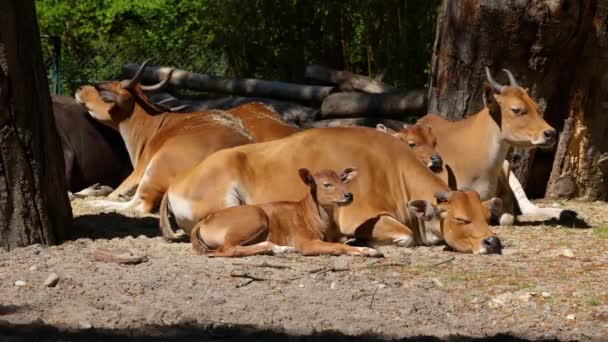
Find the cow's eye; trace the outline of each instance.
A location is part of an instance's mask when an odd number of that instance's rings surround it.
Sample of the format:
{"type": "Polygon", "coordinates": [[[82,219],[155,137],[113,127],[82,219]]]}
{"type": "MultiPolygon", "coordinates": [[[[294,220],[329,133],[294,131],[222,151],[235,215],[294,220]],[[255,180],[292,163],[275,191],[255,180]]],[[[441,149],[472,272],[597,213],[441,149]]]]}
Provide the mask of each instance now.
{"type": "Polygon", "coordinates": [[[332,185],[328,183],[324,183],[323,186],[325,188],[331,188],[332,186],[332,185]]]}
{"type": "Polygon", "coordinates": [[[513,107],[512,110],[513,113],[517,115],[518,115],[522,112],[521,108],[515,107],[513,107]]]}
{"type": "Polygon", "coordinates": [[[413,141],[408,141],[408,145],[412,148],[416,147],[416,143],[413,141]]]}
{"type": "Polygon", "coordinates": [[[455,218],[456,223],[458,224],[462,224],[462,225],[470,223],[470,221],[466,219],[460,218],[455,218]]]}

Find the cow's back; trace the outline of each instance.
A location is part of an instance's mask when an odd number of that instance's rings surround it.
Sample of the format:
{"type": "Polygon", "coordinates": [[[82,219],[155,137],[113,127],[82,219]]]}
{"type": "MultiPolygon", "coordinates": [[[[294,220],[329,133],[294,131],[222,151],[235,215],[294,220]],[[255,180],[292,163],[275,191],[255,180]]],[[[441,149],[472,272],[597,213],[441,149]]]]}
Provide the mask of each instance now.
{"type": "Polygon", "coordinates": [[[298,129],[285,123],[277,112],[269,106],[259,102],[250,102],[228,110],[227,111],[241,120],[250,133],[255,142],[264,142],[279,139],[300,131],[298,129]]]}

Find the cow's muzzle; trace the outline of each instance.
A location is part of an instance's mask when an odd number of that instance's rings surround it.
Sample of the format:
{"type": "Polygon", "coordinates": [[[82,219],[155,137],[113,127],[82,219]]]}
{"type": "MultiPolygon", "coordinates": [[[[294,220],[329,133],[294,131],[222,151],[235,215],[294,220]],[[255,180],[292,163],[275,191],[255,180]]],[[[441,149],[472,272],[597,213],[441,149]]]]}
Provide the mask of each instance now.
{"type": "Polygon", "coordinates": [[[502,254],[502,246],[501,242],[499,238],[495,236],[491,236],[484,239],[483,238],[482,244],[483,248],[481,249],[486,252],[484,253],[481,254],[502,254]]]}
{"type": "Polygon", "coordinates": [[[430,157],[430,160],[427,166],[430,170],[434,172],[438,172],[441,171],[443,164],[442,158],[438,155],[435,154],[430,157]]]}

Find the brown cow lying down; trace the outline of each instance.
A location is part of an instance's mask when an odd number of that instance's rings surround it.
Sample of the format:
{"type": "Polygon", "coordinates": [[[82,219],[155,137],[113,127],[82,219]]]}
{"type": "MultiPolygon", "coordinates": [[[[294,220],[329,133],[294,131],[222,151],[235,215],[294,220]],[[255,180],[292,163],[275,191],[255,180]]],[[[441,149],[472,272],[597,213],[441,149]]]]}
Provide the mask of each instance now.
{"type": "Polygon", "coordinates": [[[326,254],[335,255],[345,254],[378,257],[383,256],[379,251],[366,247],[354,247],[343,244],[322,241],[332,227],[331,211],[336,207],[349,205],[353,200],[353,196],[345,185],[357,175],[356,169],[347,168],[339,176],[333,170],[323,170],[312,174],[308,169],[302,168],[298,172],[305,185],[309,188],[306,196],[298,202],[279,202],[257,205],[249,205],[227,208],[212,213],[194,227],[191,233],[191,239],[194,250],[200,254],[217,257],[239,257],[260,254],[282,254],[287,250],[294,248],[303,254],[309,256],[326,254]]]}
{"type": "Polygon", "coordinates": [[[209,155],[217,150],[253,142],[253,137],[263,141],[279,138],[297,131],[296,128],[286,125],[272,109],[260,103],[250,103],[236,108],[229,112],[214,110],[190,113],[173,113],[151,102],[144,94],[142,90],[161,85],[144,87],[139,82],[147,63],[145,61],[132,79],[81,87],[76,93],[77,100],[88,108],[90,113],[95,119],[116,129],[120,132],[129,153],[134,170],[109,197],[115,199],[136,192],[131,200],[123,203],[105,200],[91,202],[92,205],[112,209],[134,208],[144,212],[150,212],[157,208],[169,184],[179,175],[187,171],[209,155]]]}
{"type": "MultiPolygon", "coordinates": [[[[392,243],[408,246],[417,244],[430,245],[444,241],[454,250],[471,253],[495,253],[501,250],[500,240],[494,235],[486,223],[490,212],[481,202],[478,194],[474,192],[450,191],[449,187],[418,161],[413,151],[404,143],[374,129],[357,127],[332,127],[306,130],[282,139],[264,143],[240,146],[215,153],[172,184],[165,197],[161,212],[162,233],[167,239],[175,238],[169,233],[174,227],[165,226],[170,215],[177,226],[189,234],[194,226],[212,212],[225,208],[245,204],[259,204],[285,200],[295,201],[305,197],[308,188],[296,178],[297,170],[304,167],[315,169],[337,169],[346,164],[357,168],[360,174],[349,186],[354,196],[352,205],[336,208],[333,213],[334,222],[343,235],[377,243],[392,243]]],[[[500,199],[492,199],[486,204],[492,208],[501,207],[500,199]]]]}

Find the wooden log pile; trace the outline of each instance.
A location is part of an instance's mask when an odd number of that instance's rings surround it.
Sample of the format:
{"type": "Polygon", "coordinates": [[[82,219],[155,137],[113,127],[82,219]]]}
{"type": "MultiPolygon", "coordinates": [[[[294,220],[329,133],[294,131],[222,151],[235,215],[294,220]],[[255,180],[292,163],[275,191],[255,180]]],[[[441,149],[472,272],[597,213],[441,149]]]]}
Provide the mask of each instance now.
{"type": "MultiPolygon", "coordinates": [[[[311,65],[306,68],[305,77],[323,85],[313,84],[302,84],[256,79],[237,79],[223,78],[162,66],[148,66],[144,72],[143,82],[156,83],[169,78],[167,83],[172,90],[186,90],[204,93],[204,96],[181,96],[168,93],[151,94],[155,102],[166,100],[173,97],[172,106],[188,105],[186,111],[209,109],[228,109],[248,102],[259,101],[273,106],[287,122],[293,123],[303,128],[313,127],[346,126],[358,125],[371,126],[382,123],[388,126],[399,127],[408,117],[425,115],[427,106],[426,92],[422,89],[407,91],[397,89],[379,80],[345,71],[336,70],[317,65],[311,65]]],[[[123,78],[132,77],[141,65],[132,63],[123,67],[123,78]]]]}

